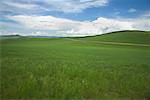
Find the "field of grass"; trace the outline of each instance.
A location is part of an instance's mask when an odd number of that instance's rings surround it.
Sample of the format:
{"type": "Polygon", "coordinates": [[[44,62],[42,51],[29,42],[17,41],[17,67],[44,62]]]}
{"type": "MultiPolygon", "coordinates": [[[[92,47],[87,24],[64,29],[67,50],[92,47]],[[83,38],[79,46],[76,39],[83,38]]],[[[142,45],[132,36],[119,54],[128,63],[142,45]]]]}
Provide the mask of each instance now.
{"type": "Polygon", "coordinates": [[[91,41],[101,41],[106,42],[104,41],[109,42],[120,42],[127,43],[125,42],[130,43],[135,43],[140,44],[138,43],[143,44],[150,44],[150,32],[138,31],[122,31],[118,32],[114,32],[101,35],[97,36],[92,36],[85,38],[77,38],[79,39],[91,41]]]}
{"type": "MultiPolygon", "coordinates": [[[[66,99],[70,100],[71,99],[79,100],[86,99],[106,99],[110,100],[125,99],[136,99],[134,100],[150,99],[150,46],[131,46],[106,44],[101,44],[90,42],[92,41],[103,41],[103,39],[101,40],[101,36],[95,36],[97,37],[77,38],[73,39],[81,39],[87,42],[73,41],[68,38],[27,38],[5,39],[1,40],[1,52],[0,56],[1,60],[0,81],[1,79],[0,95],[1,99],[5,100],[8,99],[45,99],[55,100],[66,99]]],[[[123,42],[148,44],[150,45],[150,35],[149,33],[134,35],[134,40],[131,34],[128,34],[126,41],[120,38],[120,40],[114,39],[117,34],[121,37],[122,32],[105,35],[108,41],[115,40],[115,42],[123,42]]]]}

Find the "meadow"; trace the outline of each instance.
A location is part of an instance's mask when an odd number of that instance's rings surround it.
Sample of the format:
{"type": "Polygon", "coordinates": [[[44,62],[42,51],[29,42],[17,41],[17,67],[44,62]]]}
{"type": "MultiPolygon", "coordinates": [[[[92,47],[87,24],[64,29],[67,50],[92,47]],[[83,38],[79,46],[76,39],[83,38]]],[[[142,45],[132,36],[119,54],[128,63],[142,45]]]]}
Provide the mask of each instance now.
{"type": "Polygon", "coordinates": [[[114,33],[106,35],[92,37],[78,38],[28,38],[24,37],[11,39],[2,39],[0,44],[1,52],[0,56],[1,60],[0,81],[1,79],[0,95],[1,99],[5,100],[10,99],[29,99],[38,100],[36,99],[64,100],[62,99],[68,100],[72,99],[79,100],[88,99],[99,100],[103,99],[108,100],[127,99],[143,100],[150,99],[150,46],[136,46],[124,45],[104,44],[92,42],[90,41],[104,41],[119,42],[145,44],[150,45],[150,32],[134,32],[134,36],[129,32],[124,33],[124,34],[118,33],[114,33]]]}

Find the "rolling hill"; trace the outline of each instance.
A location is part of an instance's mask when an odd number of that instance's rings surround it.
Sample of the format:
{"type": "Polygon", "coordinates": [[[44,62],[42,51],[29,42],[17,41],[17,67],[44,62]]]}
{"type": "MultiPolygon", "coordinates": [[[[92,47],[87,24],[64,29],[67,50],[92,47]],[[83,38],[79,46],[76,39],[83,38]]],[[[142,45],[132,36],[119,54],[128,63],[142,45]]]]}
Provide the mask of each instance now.
{"type": "Polygon", "coordinates": [[[90,36],[79,38],[77,39],[83,40],[90,41],[94,41],[109,42],[129,43],[146,44],[150,44],[150,32],[148,31],[119,31],[115,32],[107,33],[102,35],[90,36]]]}
{"type": "Polygon", "coordinates": [[[150,37],[149,32],[133,32],[128,31],[124,32],[120,32],[110,33],[98,36],[87,37],[77,38],[39,38],[32,37],[8,39],[2,39],[0,43],[0,48],[1,52],[0,56],[1,62],[1,78],[0,76],[1,83],[0,92],[0,96],[3,100],[14,99],[38,99],[67,100],[73,99],[77,100],[88,99],[92,99],[117,100],[124,99],[131,100],[129,99],[140,100],[149,100],[150,96],[150,61],[149,63],[150,55],[150,46],[141,46],[144,45],[149,45],[149,39],[150,37]],[[123,42],[134,44],[141,44],[135,46],[124,44],[117,44],[123,42]]]}

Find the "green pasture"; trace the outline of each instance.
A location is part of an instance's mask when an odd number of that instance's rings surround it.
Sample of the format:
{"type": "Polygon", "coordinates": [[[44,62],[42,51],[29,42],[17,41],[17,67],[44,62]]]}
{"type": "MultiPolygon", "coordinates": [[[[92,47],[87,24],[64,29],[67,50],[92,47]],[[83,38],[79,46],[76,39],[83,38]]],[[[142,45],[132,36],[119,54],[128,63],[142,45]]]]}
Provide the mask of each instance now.
{"type": "Polygon", "coordinates": [[[143,33],[137,33],[137,35],[130,34],[126,35],[125,34],[126,38],[122,36],[120,31],[120,33],[114,33],[106,35],[92,37],[80,38],[73,38],[75,39],[85,41],[85,42],[78,41],[74,41],[69,38],[26,38],[24,37],[12,39],[2,39],[0,45],[1,52],[0,56],[1,60],[0,76],[0,81],[1,85],[0,90],[0,96],[2,100],[12,99],[33,100],[43,100],[47,99],[54,100],[84,100],[88,99],[97,100],[111,100],[126,99],[143,100],[150,99],[150,46],[132,46],[124,45],[102,44],[91,42],[92,41],[102,41],[138,43],[150,45],[150,33],[141,34],[143,33]]]}

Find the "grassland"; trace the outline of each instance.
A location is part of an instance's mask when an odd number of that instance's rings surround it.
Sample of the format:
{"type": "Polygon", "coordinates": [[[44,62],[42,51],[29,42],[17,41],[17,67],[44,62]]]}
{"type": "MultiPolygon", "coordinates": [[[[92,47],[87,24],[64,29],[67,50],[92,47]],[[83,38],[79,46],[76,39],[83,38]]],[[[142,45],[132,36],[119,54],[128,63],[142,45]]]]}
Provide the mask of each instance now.
{"type": "Polygon", "coordinates": [[[95,41],[108,42],[117,42],[130,43],[145,44],[150,44],[150,32],[138,31],[117,31],[119,32],[114,32],[101,35],[95,36],[91,36],[84,38],[77,38],[79,39],[91,41],[95,41]]]}
{"type": "Polygon", "coordinates": [[[136,46],[122,45],[104,44],[92,42],[93,41],[123,42],[129,43],[133,43],[144,44],[150,45],[150,32],[135,32],[132,34],[129,32],[123,33],[119,32],[100,36],[81,38],[72,38],[80,41],[75,41],[68,38],[54,38],[50,39],[46,38],[27,38],[5,39],[1,40],[1,73],[0,78],[1,82],[0,93],[1,99],[5,100],[8,99],[52,99],[56,100],[65,99],[75,99],[79,100],[84,99],[107,99],[111,100],[122,99],[150,99],[150,46],[136,46]]]}

